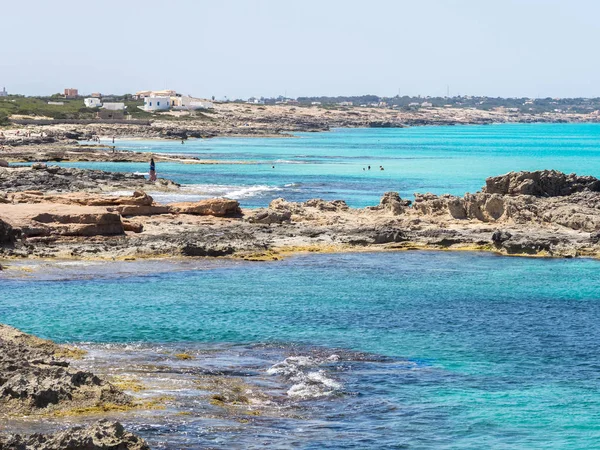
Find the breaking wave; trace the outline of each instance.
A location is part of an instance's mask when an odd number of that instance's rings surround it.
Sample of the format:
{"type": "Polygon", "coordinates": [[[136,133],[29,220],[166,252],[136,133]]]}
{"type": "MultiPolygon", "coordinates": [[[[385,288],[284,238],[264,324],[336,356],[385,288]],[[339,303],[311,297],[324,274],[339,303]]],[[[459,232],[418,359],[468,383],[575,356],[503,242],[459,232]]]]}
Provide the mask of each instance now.
{"type": "Polygon", "coordinates": [[[268,375],[280,375],[293,384],[286,393],[291,398],[303,400],[329,396],[339,392],[343,388],[342,384],[332,378],[321,366],[339,361],[339,355],[332,355],[326,358],[318,358],[307,356],[296,356],[288,357],[283,361],[274,365],[266,371],[268,375]]]}

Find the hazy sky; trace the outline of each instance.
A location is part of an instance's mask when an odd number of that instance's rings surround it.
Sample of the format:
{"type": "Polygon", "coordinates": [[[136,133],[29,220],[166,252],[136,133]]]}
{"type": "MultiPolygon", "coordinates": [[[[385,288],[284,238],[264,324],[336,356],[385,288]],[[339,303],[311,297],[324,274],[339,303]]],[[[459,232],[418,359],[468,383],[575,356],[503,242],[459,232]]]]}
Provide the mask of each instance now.
{"type": "Polygon", "coordinates": [[[27,94],[51,94],[72,86],[83,92],[119,93],[168,88],[198,96],[237,97],[286,95],[293,97],[308,95],[397,95],[445,95],[448,84],[451,94],[546,97],[600,96],[600,60],[597,49],[600,42],[600,1],[594,0],[172,0],[166,1],[138,0],[2,0],[0,10],[0,87],[6,85],[8,92],[27,94]]]}

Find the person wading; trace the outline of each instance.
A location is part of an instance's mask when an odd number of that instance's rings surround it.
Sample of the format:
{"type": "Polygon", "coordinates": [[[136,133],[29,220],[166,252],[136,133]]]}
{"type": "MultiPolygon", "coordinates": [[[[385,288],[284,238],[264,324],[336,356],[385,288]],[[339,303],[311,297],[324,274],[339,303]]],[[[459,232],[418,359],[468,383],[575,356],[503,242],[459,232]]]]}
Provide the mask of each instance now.
{"type": "Polygon", "coordinates": [[[149,180],[152,182],[156,181],[157,178],[156,173],[156,169],[155,162],[153,158],[151,158],[150,165],[149,176],[149,180]]]}

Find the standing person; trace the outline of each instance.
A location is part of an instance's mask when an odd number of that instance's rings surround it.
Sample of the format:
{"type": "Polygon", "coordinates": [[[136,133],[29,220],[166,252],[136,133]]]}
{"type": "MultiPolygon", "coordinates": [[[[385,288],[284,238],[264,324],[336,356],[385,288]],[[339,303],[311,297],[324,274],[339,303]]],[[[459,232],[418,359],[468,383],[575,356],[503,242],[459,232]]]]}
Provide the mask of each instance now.
{"type": "Polygon", "coordinates": [[[156,171],[155,162],[153,158],[151,158],[150,165],[149,176],[149,180],[153,182],[157,180],[156,171]]]}

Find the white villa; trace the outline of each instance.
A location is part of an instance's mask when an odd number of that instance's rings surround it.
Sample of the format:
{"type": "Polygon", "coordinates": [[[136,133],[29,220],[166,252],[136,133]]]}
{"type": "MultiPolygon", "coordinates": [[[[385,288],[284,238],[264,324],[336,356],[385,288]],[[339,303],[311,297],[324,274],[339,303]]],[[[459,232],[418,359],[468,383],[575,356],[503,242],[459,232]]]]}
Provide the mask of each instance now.
{"type": "Polygon", "coordinates": [[[215,107],[212,102],[199,99],[190,96],[186,96],[182,95],[182,96],[171,97],[171,103],[172,107],[176,110],[186,110],[207,109],[211,109],[215,107]]]}
{"type": "Polygon", "coordinates": [[[164,111],[169,110],[172,105],[171,97],[167,96],[150,96],[144,98],[144,106],[140,108],[147,112],[158,111],[164,111]]]}
{"type": "Polygon", "coordinates": [[[4,97],[8,96],[8,92],[7,92],[5,87],[4,86],[2,91],[0,91],[0,97],[4,97]]]}
{"type": "Polygon", "coordinates": [[[102,103],[100,99],[99,98],[95,98],[91,97],[89,98],[85,98],[84,101],[85,107],[90,108],[97,108],[102,106],[102,103]]]}

